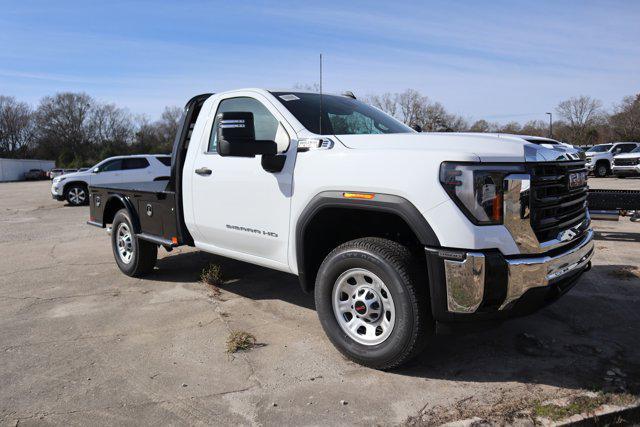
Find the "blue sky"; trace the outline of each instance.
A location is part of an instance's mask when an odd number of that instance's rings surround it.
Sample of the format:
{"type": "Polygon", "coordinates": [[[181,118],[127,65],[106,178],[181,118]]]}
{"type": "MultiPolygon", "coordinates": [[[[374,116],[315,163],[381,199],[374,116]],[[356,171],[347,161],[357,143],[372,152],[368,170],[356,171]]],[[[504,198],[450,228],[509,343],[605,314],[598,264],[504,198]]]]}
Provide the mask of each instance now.
{"type": "Polygon", "coordinates": [[[64,1],[0,0],[0,93],[36,104],[42,96],[61,91],[84,91],[105,102],[113,102],[155,119],[166,105],[181,105],[195,93],[222,91],[242,87],[286,88],[318,81],[318,53],[324,53],[324,86],[329,93],[352,89],[357,96],[415,88],[455,112],[471,119],[485,118],[498,121],[541,119],[561,100],[584,93],[601,99],[607,108],[624,96],[640,92],[640,1],[443,1],[439,2],[407,1],[232,1],[64,1]]]}

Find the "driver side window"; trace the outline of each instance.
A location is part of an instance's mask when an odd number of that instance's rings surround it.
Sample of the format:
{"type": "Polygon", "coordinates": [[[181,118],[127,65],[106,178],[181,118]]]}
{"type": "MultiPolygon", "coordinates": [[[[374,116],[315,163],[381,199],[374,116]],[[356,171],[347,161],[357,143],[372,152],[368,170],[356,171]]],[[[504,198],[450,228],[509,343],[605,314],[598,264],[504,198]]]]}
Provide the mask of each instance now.
{"type": "Polygon", "coordinates": [[[212,128],[208,146],[208,152],[216,152],[217,138],[217,130],[219,122],[218,115],[223,112],[249,112],[253,113],[254,120],[255,136],[255,140],[263,140],[276,141],[276,136],[280,125],[278,121],[261,102],[253,98],[245,97],[232,98],[226,99],[221,101],[216,112],[216,116],[212,128]]]}

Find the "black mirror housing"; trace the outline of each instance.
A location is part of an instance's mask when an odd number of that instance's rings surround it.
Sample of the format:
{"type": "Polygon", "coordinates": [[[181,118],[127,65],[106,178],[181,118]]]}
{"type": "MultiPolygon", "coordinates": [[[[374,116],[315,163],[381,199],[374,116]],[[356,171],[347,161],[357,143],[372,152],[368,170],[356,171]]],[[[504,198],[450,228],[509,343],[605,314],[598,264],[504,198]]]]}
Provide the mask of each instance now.
{"type": "Polygon", "coordinates": [[[422,128],[421,126],[417,124],[414,124],[410,127],[417,132],[422,132],[422,128]]]}
{"type": "Polygon", "coordinates": [[[249,112],[226,112],[218,114],[217,142],[216,149],[219,155],[223,156],[240,157],[254,157],[257,155],[275,155],[277,152],[277,144],[273,141],[255,140],[255,133],[253,113],[249,112]]]}

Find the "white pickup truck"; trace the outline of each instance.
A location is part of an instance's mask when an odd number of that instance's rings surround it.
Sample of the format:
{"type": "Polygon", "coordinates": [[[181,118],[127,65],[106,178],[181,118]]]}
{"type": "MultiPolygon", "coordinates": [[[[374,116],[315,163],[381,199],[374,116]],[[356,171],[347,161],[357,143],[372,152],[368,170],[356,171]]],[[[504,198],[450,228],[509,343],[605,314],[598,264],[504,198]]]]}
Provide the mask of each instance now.
{"type": "Polygon", "coordinates": [[[510,135],[418,133],[386,114],[351,97],[311,93],[248,89],[196,96],[188,102],[174,146],[171,179],[167,182],[91,185],[89,224],[110,229],[115,262],[126,275],[141,276],[153,270],[159,245],[169,249],[183,245],[297,275],[305,292],[314,292],[317,313],[328,338],[344,355],[364,365],[385,370],[405,363],[431,342],[438,325],[506,318],[530,313],[565,293],[589,267],[595,246],[586,204],[587,188],[584,156],[574,150],[510,135]]]}
{"type": "Polygon", "coordinates": [[[588,171],[599,177],[605,177],[613,171],[614,158],[622,154],[629,153],[640,146],[640,144],[636,142],[615,142],[608,144],[601,144],[593,146],[586,151],[586,165],[588,171]]]}

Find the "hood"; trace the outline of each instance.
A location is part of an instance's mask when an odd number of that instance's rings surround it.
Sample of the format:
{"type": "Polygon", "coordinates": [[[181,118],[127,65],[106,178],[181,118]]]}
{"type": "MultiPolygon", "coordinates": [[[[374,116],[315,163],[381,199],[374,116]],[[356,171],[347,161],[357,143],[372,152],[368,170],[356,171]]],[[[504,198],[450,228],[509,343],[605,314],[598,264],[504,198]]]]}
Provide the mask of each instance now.
{"type": "Polygon", "coordinates": [[[614,159],[625,158],[636,158],[640,157],[640,152],[634,152],[636,153],[629,152],[631,153],[627,153],[619,154],[614,156],[614,159]]]}
{"type": "Polygon", "coordinates": [[[60,175],[57,177],[55,179],[63,177],[66,179],[78,177],[86,176],[87,171],[82,171],[84,172],[74,172],[60,175]]]}
{"type": "Polygon", "coordinates": [[[348,148],[372,150],[398,150],[448,153],[452,160],[458,160],[462,157],[473,155],[479,158],[481,162],[512,162],[535,161],[574,160],[582,159],[577,149],[561,145],[539,144],[533,144],[516,135],[460,133],[408,133],[404,134],[346,135],[339,135],[335,137],[348,148]]]}

